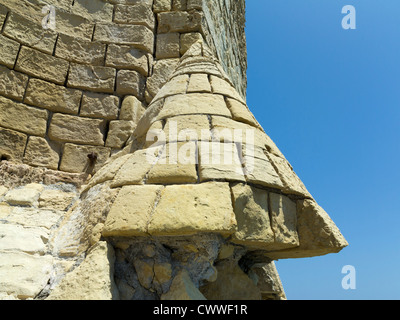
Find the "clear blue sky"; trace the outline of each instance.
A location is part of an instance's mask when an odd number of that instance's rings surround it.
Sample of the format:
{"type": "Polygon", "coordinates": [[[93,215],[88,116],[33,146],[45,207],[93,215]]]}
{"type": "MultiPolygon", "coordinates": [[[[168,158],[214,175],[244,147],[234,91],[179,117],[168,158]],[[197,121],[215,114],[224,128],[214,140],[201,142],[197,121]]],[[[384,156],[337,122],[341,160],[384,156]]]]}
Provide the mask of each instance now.
{"type": "Polygon", "coordinates": [[[350,245],[340,253],[308,259],[284,260],[276,262],[288,299],[400,299],[400,55],[400,0],[247,0],[248,84],[247,103],[263,127],[284,154],[315,199],[328,213],[340,229],[350,245]],[[352,5],[356,8],[357,20],[356,30],[343,30],[341,22],[344,16],[341,12],[344,5],[352,5]],[[356,290],[344,290],[340,284],[344,276],[341,272],[344,265],[353,265],[356,269],[356,290]]]}

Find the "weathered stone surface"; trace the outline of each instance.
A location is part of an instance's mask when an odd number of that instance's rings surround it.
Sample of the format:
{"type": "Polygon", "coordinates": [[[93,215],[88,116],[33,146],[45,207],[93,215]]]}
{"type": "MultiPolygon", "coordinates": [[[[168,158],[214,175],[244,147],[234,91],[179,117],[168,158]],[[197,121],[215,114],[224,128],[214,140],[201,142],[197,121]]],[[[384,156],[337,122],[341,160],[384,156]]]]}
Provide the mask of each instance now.
{"type": "Polygon", "coordinates": [[[120,120],[110,121],[109,126],[109,130],[106,142],[106,147],[121,149],[125,144],[128,139],[133,133],[136,124],[132,121],[120,120]]]}
{"type": "Polygon", "coordinates": [[[162,12],[157,14],[158,20],[158,33],[179,32],[183,32],[181,33],[187,32],[200,31],[201,26],[202,14],[201,12],[193,11],[195,12],[176,11],[174,12],[162,12]]]}
{"type": "Polygon", "coordinates": [[[115,11],[114,22],[122,24],[129,24],[142,25],[146,26],[152,30],[154,30],[155,26],[155,20],[153,12],[150,6],[140,3],[130,5],[115,5],[115,11]]]}
{"type": "Polygon", "coordinates": [[[6,67],[0,66],[0,94],[6,97],[20,101],[22,101],[28,81],[28,77],[24,74],[11,70],[6,67]]]}
{"type": "Polygon", "coordinates": [[[202,37],[201,33],[195,32],[193,33],[187,33],[181,34],[180,39],[180,54],[183,55],[186,53],[193,44],[202,39],[202,37]]]}
{"type": "MultiPolygon", "coordinates": [[[[43,229],[47,232],[51,230],[56,224],[60,219],[62,214],[61,212],[53,209],[44,210],[31,207],[23,207],[19,206],[17,207],[13,206],[9,213],[4,218],[8,224],[17,224],[29,228],[35,227],[43,229]]],[[[44,190],[41,195],[47,191],[48,190],[44,190]]]]}
{"type": "Polygon", "coordinates": [[[109,44],[107,51],[106,62],[106,66],[115,68],[120,69],[127,69],[136,70],[146,77],[149,73],[148,58],[146,53],[132,46],[124,45],[109,44]]]}
{"type": "Polygon", "coordinates": [[[130,155],[129,159],[122,166],[116,175],[111,185],[113,187],[118,187],[126,185],[140,185],[144,183],[145,176],[150,169],[156,161],[162,148],[158,147],[153,147],[144,150],[140,150],[130,155]]]}
{"type": "Polygon", "coordinates": [[[18,59],[16,65],[15,70],[20,71],[29,75],[53,82],[57,84],[64,84],[67,75],[69,64],[68,62],[64,60],[41,52],[34,49],[28,48],[23,46],[20,51],[18,59]]]}
{"type": "Polygon", "coordinates": [[[205,94],[201,94],[193,93],[194,94],[178,95],[165,98],[165,103],[163,108],[156,119],[161,120],[170,117],[179,115],[198,114],[207,114],[220,115],[230,117],[231,115],[222,96],[216,95],[205,94]]]}
{"type": "Polygon", "coordinates": [[[115,236],[129,237],[138,236],[144,236],[148,235],[147,228],[151,215],[156,204],[156,201],[163,187],[147,185],[148,186],[124,186],[120,191],[107,217],[102,234],[106,237],[115,236]]]}
{"type": "Polygon", "coordinates": [[[110,153],[110,148],[97,146],[85,146],[66,143],[64,149],[60,165],[60,170],[70,172],[77,173],[84,172],[92,174],[98,170],[102,167],[109,157],[110,153]],[[97,155],[97,158],[95,162],[91,162],[87,155],[93,153],[97,155]]]}
{"type": "Polygon", "coordinates": [[[179,62],[179,59],[163,59],[155,62],[153,69],[153,74],[147,79],[146,88],[146,103],[150,103],[151,101],[156,95],[160,89],[167,81],[179,62]]]}
{"type": "Polygon", "coordinates": [[[188,75],[181,75],[175,77],[171,79],[164,85],[162,87],[152,101],[156,101],[160,99],[179,94],[185,94],[187,90],[189,77],[188,75]]]}
{"type": "Polygon", "coordinates": [[[163,129],[163,133],[165,134],[166,141],[170,142],[177,141],[181,142],[186,141],[211,141],[211,131],[209,128],[209,121],[207,115],[184,115],[182,116],[173,117],[167,119],[166,123],[163,129]]]}
{"type": "Polygon", "coordinates": [[[6,66],[11,69],[13,68],[17,57],[20,46],[21,45],[17,42],[6,37],[2,35],[0,35],[0,64],[2,64],[6,66]]]}
{"type": "Polygon", "coordinates": [[[211,88],[210,84],[208,80],[208,76],[205,74],[192,74],[190,77],[189,85],[187,91],[188,93],[192,93],[196,92],[201,93],[211,93],[211,88]]]}
{"type": "Polygon", "coordinates": [[[179,235],[203,233],[217,233],[225,235],[231,234],[235,231],[236,223],[231,202],[229,186],[227,183],[217,183],[212,182],[195,185],[175,185],[167,186],[163,191],[159,202],[155,210],[148,227],[148,232],[152,235],[179,235]]]}
{"type": "Polygon", "coordinates": [[[24,162],[30,165],[36,166],[40,166],[56,170],[58,169],[59,157],[59,147],[44,138],[40,137],[30,136],[28,142],[26,149],[24,158],[24,162]]]}
{"type": "Polygon", "coordinates": [[[58,38],[55,52],[55,56],[61,58],[77,63],[88,64],[95,66],[103,65],[105,57],[106,45],[99,42],[93,42],[81,39],[63,34],[60,34],[58,38]]]}
{"type": "Polygon", "coordinates": [[[186,142],[184,143],[168,143],[162,153],[156,164],[151,169],[148,173],[146,182],[152,184],[171,184],[194,183],[198,180],[196,168],[197,160],[197,147],[195,142],[186,142]]]}
{"type": "Polygon", "coordinates": [[[0,127],[0,158],[4,160],[9,160],[17,162],[23,161],[22,160],[24,153],[27,140],[27,136],[24,134],[13,130],[5,129],[0,127]]]}
{"type": "Polygon", "coordinates": [[[29,107],[0,96],[0,123],[3,127],[38,136],[44,136],[46,132],[48,114],[46,110],[36,109],[38,108],[29,107]]]}
{"type": "Polygon", "coordinates": [[[269,263],[262,263],[253,265],[249,272],[249,276],[255,283],[259,289],[261,293],[263,300],[286,300],[286,296],[277,270],[274,262],[273,261],[269,263]]]}
{"type": "Polygon", "coordinates": [[[60,210],[65,211],[71,204],[76,197],[76,194],[71,192],[65,192],[60,190],[48,189],[43,191],[40,195],[39,200],[39,208],[46,208],[56,210],[60,210]]]}
{"type": "Polygon", "coordinates": [[[226,100],[228,107],[231,111],[233,120],[243,122],[255,127],[260,127],[260,126],[253,115],[248,108],[247,105],[243,104],[237,100],[229,98],[226,99],[226,100]]]}
{"type": "Polygon", "coordinates": [[[52,269],[53,259],[50,255],[40,256],[35,256],[19,252],[0,252],[0,286],[3,291],[20,299],[35,298],[46,285],[50,278],[52,269]]]}
{"type": "Polygon", "coordinates": [[[142,49],[152,54],[153,50],[154,34],[150,29],[145,26],[141,25],[126,25],[108,24],[98,23],[95,30],[94,37],[94,41],[98,41],[110,44],[122,44],[133,45],[139,49],[142,49]]]}
{"type": "Polygon", "coordinates": [[[91,250],[83,262],[75,269],[72,272],[68,273],[58,286],[53,290],[47,300],[107,300],[118,299],[118,290],[114,282],[113,275],[115,256],[113,247],[105,242],[98,242],[91,250]]]}
{"type": "Polygon", "coordinates": [[[103,1],[85,0],[75,0],[72,9],[72,13],[83,16],[89,20],[96,21],[102,21],[111,22],[113,17],[113,5],[109,3],[103,1]]]}
{"type": "Polygon", "coordinates": [[[237,100],[244,104],[246,103],[243,99],[232,85],[231,85],[226,81],[218,77],[211,75],[210,80],[212,88],[213,93],[223,95],[237,100]]]}
{"type": "Polygon", "coordinates": [[[119,70],[117,76],[117,83],[116,90],[117,94],[124,95],[133,95],[140,99],[143,99],[145,91],[145,83],[146,79],[139,73],[133,70],[119,70]]]}
{"type": "Polygon", "coordinates": [[[104,145],[103,137],[105,129],[105,120],[82,118],[58,113],[53,115],[48,134],[50,138],[55,141],[68,142],[87,144],[100,146],[104,145]]]}
{"type": "Polygon", "coordinates": [[[78,114],[80,102],[82,95],[81,91],[60,86],[41,80],[32,78],[29,82],[24,102],[38,107],[47,109],[54,112],[61,112],[71,114],[78,114]]]}
{"type": "Polygon", "coordinates": [[[53,53],[54,47],[57,37],[57,33],[49,29],[45,30],[41,25],[33,22],[19,15],[14,13],[10,13],[5,26],[4,33],[7,37],[11,38],[23,44],[34,48],[44,52],[51,55],[53,53]]]}
{"type": "Polygon", "coordinates": [[[268,192],[264,190],[253,187],[243,184],[236,184],[231,187],[233,198],[233,205],[237,223],[237,230],[234,236],[234,242],[245,245],[258,248],[267,248],[273,244],[275,240],[273,230],[271,226],[268,197],[268,192]]]}
{"type": "Polygon", "coordinates": [[[209,300],[261,300],[261,295],[260,291],[251,279],[241,270],[237,264],[229,261],[223,261],[217,264],[216,267],[218,271],[217,281],[208,283],[200,288],[200,290],[205,297],[209,300]]]}
{"type": "Polygon", "coordinates": [[[160,34],[157,36],[156,49],[156,58],[158,59],[175,58],[179,58],[180,56],[180,34],[178,33],[167,33],[165,34],[160,34]]]}
{"type": "Polygon", "coordinates": [[[156,13],[166,11],[170,11],[172,7],[172,2],[169,0],[154,0],[153,11],[156,13]]]}
{"type": "Polygon", "coordinates": [[[181,270],[175,277],[171,284],[169,292],[162,295],[160,300],[193,300],[197,301],[202,300],[207,300],[194,284],[186,270],[181,270]]]}
{"type": "Polygon", "coordinates": [[[136,125],[139,121],[141,116],[144,114],[145,110],[144,104],[134,96],[126,96],[123,101],[122,104],[119,117],[120,120],[124,120],[133,121],[136,125]]]}
{"type": "Polygon", "coordinates": [[[7,224],[0,224],[0,236],[2,240],[0,243],[0,252],[7,252],[11,251],[18,252],[23,252],[31,254],[38,254],[43,255],[46,250],[46,246],[45,242],[49,241],[48,240],[48,233],[46,229],[40,228],[25,228],[21,226],[17,225],[7,224]]]}
{"type": "Polygon", "coordinates": [[[29,206],[33,206],[37,204],[38,198],[40,193],[43,189],[43,186],[34,183],[32,184],[28,184],[22,188],[11,190],[5,195],[4,200],[5,201],[12,205],[29,206]]]}
{"type": "Polygon", "coordinates": [[[2,28],[8,12],[8,9],[5,7],[1,5],[0,6],[0,28],[2,28]]]}
{"type": "Polygon", "coordinates": [[[273,229],[275,236],[275,244],[282,248],[295,247],[299,246],[299,240],[297,232],[297,224],[296,203],[285,196],[278,194],[270,193],[271,213],[271,225],[273,229]]]}
{"type": "Polygon", "coordinates": [[[82,65],[71,63],[67,85],[70,87],[93,91],[97,92],[114,93],[114,87],[116,74],[116,70],[112,68],[99,66],[90,66],[82,65]]]}
{"type": "Polygon", "coordinates": [[[202,141],[199,145],[199,163],[200,181],[204,182],[205,181],[219,180],[228,181],[240,181],[245,182],[245,178],[241,161],[236,144],[228,143],[210,142],[202,141]]]}
{"type": "Polygon", "coordinates": [[[319,256],[331,253],[337,253],[347,246],[349,245],[338,228],[324,210],[313,200],[306,199],[297,201],[297,228],[300,246],[295,248],[266,254],[272,259],[299,258],[319,256]]]}
{"type": "Polygon", "coordinates": [[[296,174],[291,166],[288,161],[284,158],[271,154],[269,155],[271,162],[275,167],[284,185],[285,192],[297,194],[302,195],[306,197],[312,197],[302,182],[296,174]]]}
{"type": "Polygon", "coordinates": [[[118,118],[119,106],[119,98],[116,96],[103,94],[99,93],[94,93],[88,92],[83,94],[81,107],[80,114],[82,116],[94,118],[100,118],[104,119],[113,120],[118,118]]]}

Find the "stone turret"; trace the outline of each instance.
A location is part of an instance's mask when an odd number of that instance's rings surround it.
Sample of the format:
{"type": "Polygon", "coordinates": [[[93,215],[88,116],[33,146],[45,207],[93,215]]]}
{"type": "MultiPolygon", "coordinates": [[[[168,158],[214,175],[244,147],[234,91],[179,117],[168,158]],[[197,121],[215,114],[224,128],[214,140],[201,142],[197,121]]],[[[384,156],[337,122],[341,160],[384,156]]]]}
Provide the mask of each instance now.
{"type": "Polygon", "coordinates": [[[288,162],[254,117],[246,103],[246,56],[244,26],[244,1],[214,0],[89,0],[23,0],[18,5],[0,0],[0,65],[0,173],[0,298],[37,299],[162,299],[166,300],[239,299],[286,299],[273,260],[310,257],[339,252],[348,244],[334,223],[309,193],[288,162]],[[56,25],[53,29],[43,26],[43,7],[51,20],[54,8],[56,25]]]}

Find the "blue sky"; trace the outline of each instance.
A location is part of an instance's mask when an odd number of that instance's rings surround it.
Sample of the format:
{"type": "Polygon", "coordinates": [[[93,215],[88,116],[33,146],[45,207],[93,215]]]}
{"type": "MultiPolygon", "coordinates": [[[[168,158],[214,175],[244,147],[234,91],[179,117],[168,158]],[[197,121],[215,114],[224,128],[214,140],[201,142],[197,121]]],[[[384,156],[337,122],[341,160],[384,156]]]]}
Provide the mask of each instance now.
{"type": "Polygon", "coordinates": [[[340,229],[350,245],[340,253],[308,259],[284,260],[276,262],[288,299],[400,299],[400,71],[400,0],[323,0],[247,0],[247,14],[246,31],[248,50],[248,80],[247,103],[259,122],[284,154],[317,202],[326,210],[340,229]],[[352,5],[356,8],[357,30],[343,30],[341,22],[344,16],[341,12],[344,5],[352,5]],[[354,265],[356,272],[356,290],[344,290],[341,285],[344,276],[341,272],[344,265],[354,265]]]}

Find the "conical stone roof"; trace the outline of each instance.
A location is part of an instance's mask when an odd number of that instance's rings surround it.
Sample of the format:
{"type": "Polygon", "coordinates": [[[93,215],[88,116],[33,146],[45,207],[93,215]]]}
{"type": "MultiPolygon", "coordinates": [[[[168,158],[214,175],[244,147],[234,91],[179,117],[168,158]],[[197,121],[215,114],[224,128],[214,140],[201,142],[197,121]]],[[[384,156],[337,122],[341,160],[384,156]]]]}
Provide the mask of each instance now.
{"type": "Polygon", "coordinates": [[[168,81],[161,89],[150,104],[124,150],[116,155],[95,175],[87,186],[87,190],[103,185],[117,194],[102,225],[101,233],[104,238],[123,237],[121,238],[188,236],[211,233],[221,235],[227,242],[245,247],[248,251],[272,260],[276,259],[310,257],[338,252],[348,244],[328,215],[314,200],[283,155],[261,127],[208,48],[201,42],[197,42],[182,58],[180,63],[168,81]]]}

